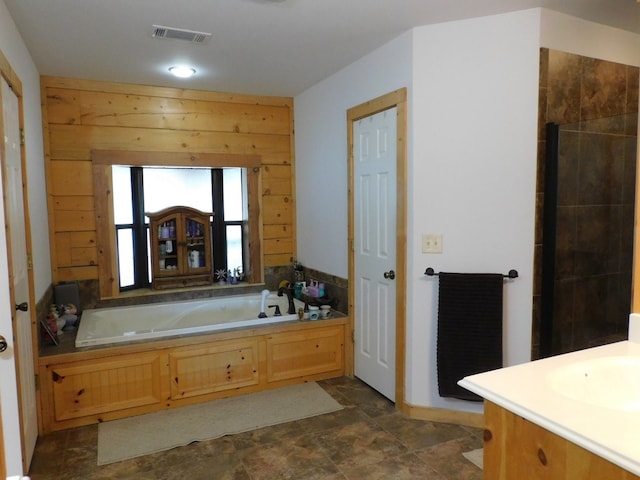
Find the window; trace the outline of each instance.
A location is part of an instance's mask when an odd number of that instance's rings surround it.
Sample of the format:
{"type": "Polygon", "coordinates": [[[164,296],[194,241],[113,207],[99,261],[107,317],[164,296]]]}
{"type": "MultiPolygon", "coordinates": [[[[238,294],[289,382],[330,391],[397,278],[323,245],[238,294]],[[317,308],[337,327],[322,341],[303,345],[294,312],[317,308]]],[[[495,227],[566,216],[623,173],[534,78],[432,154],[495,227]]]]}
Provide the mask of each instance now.
{"type": "Polygon", "coordinates": [[[134,166],[114,165],[112,169],[113,199],[113,209],[120,291],[147,287],[151,282],[150,252],[148,228],[149,219],[144,212],[154,212],[176,205],[192,207],[205,212],[215,212],[212,228],[212,234],[214,271],[239,269],[245,273],[247,263],[244,249],[248,218],[246,168],[230,168],[134,166]]]}
{"type": "MultiPolygon", "coordinates": [[[[262,170],[261,157],[253,154],[225,153],[180,152],[105,150],[92,150],[93,182],[96,216],[96,227],[98,250],[98,265],[99,293],[100,298],[112,298],[120,296],[117,238],[115,231],[114,174],[112,166],[119,165],[134,167],[160,166],[177,168],[182,167],[215,169],[240,168],[246,178],[246,192],[241,193],[247,197],[243,201],[243,207],[247,212],[244,231],[242,233],[242,251],[244,258],[244,274],[248,283],[256,284],[264,282],[262,247],[262,225],[260,179],[262,170]]],[[[224,225],[216,222],[218,211],[214,217],[214,225],[224,225]]],[[[226,258],[221,256],[214,251],[216,258],[226,258]]],[[[131,185],[117,188],[132,188],[131,185]]],[[[132,266],[133,258],[128,264],[132,266]]],[[[220,242],[215,242],[218,247],[220,242]]]]}

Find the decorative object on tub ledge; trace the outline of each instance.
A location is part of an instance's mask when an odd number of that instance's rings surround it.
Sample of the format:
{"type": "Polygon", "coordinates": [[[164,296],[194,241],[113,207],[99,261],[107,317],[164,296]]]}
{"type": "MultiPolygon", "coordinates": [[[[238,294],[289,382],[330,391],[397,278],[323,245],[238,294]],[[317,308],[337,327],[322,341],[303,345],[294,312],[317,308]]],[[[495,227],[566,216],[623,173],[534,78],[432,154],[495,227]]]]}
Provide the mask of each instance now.
{"type": "MultiPolygon", "coordinates": [[[[517,271],[518,270],[512,269],[505,275],[501,275],[505,278],[513,279],[518,278],[519,275],[517,271]]],[[[439,276],[439,273],[436,273],[433,268],[429,267],[425,270],[425,275],[430,276],[439,276]]]]}
{"type": "Polygon", "coordinates": [[[230,434],[239,433],[341,410],[343,407],[315,382],[309,382],[189,406],[100,423],[98,427],[98,465],[103,465],[190,444],[195,441],[204,441],[230,434]]]}
{"type": "Polygon", "coordinates": [[[302,293],[300,300],[306,304],[310,306],[317,306],[319,307],[323,305],[330,305],[335,310],[338,300],[337,298],[332,298],[327,296],[321,297],[313,297],[303,294],[302,293]]]}
{"type": "Polygon", "coordinates": [[[57,306],[59,318],[64,321],[62,329],[67,330],[74,330],[76,326],[78,319],[78,308],[73,304],[69,303],[67,304],[59,305],[57,306]]]}
{"type": "Polygon", "coordinates": [[[217,271],[216,269],[215,275],[220,284],[226,284],[227,271],[224,269],[218,269],[217,271]]]}
{"type": "Polygon", "coordinates": [[[39,321],[41,326],[42,332],[42,339],[43,343],[59,345],[59,340],[56,332],[54,332],[52,328],[47,319],[40,318],[39,321]]]}
{"type": "Polygon", "coordinates": [[[436,347],[438,388],[441,397],[448,397],[471,401],[482,401],[481,397],[458,385],[458,381],[469,375],[503,367],[503,283],[504,275],[495,273],[456,273],[440,272],[439,277],[437,333],[437,343],[436,347]]]}

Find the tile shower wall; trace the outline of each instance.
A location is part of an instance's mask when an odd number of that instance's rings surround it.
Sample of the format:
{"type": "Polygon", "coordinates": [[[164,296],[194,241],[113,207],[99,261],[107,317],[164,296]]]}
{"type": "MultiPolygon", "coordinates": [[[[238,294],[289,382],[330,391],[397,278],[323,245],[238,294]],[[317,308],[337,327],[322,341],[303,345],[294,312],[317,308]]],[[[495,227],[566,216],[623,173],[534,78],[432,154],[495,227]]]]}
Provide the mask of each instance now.
{"type": "Polygon", "coordinates": [[[630,305],[638,106],[639,68],[541,48],[540,69],[538,172],[536,209],[536,246],[532,348],[532,358],[540,357],[540,294],[541,286],[544,189],[544,169],[546,142],[545,126],[549,121],[561,125],[558,216],[557,280],[561,290],[556,297],[553,353],[579,349],[617,339],[610,334],[621,328],[615,322],[626,322],[626,314],[619,305],[630,305]],[[569,150],[580,153],[570,156],[566,155],[569,150]]]}

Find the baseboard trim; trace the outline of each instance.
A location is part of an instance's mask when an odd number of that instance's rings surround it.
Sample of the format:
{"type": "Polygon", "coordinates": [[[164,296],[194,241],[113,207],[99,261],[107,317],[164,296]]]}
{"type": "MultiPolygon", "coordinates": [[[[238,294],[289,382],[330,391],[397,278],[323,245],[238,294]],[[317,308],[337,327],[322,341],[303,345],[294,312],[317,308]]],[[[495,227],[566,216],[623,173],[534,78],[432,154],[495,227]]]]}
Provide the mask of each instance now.
{"type": "Polygon", "coordinates": [[[479,428],[484,428],[484,415],[480,413],[467,412],[454,410],[430,407],[417,406],[405,403],[402,408],[402,412],[411,418],[423,420],[469,426],[479,428]]]}

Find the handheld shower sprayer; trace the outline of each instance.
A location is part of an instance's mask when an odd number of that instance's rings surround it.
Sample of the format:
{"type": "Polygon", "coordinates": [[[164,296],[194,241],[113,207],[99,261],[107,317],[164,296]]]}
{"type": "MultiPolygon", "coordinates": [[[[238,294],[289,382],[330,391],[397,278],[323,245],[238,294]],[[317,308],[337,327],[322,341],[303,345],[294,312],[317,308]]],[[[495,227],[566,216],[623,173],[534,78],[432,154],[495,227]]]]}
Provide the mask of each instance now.
{"type": "Polygon", "coordinates": [[[261,309],[258,318],[265,318],[268,316],[265,312],[265,305],[266,299],[270,292],[270,291],[266,289],[261,292],[261,309]]]}

